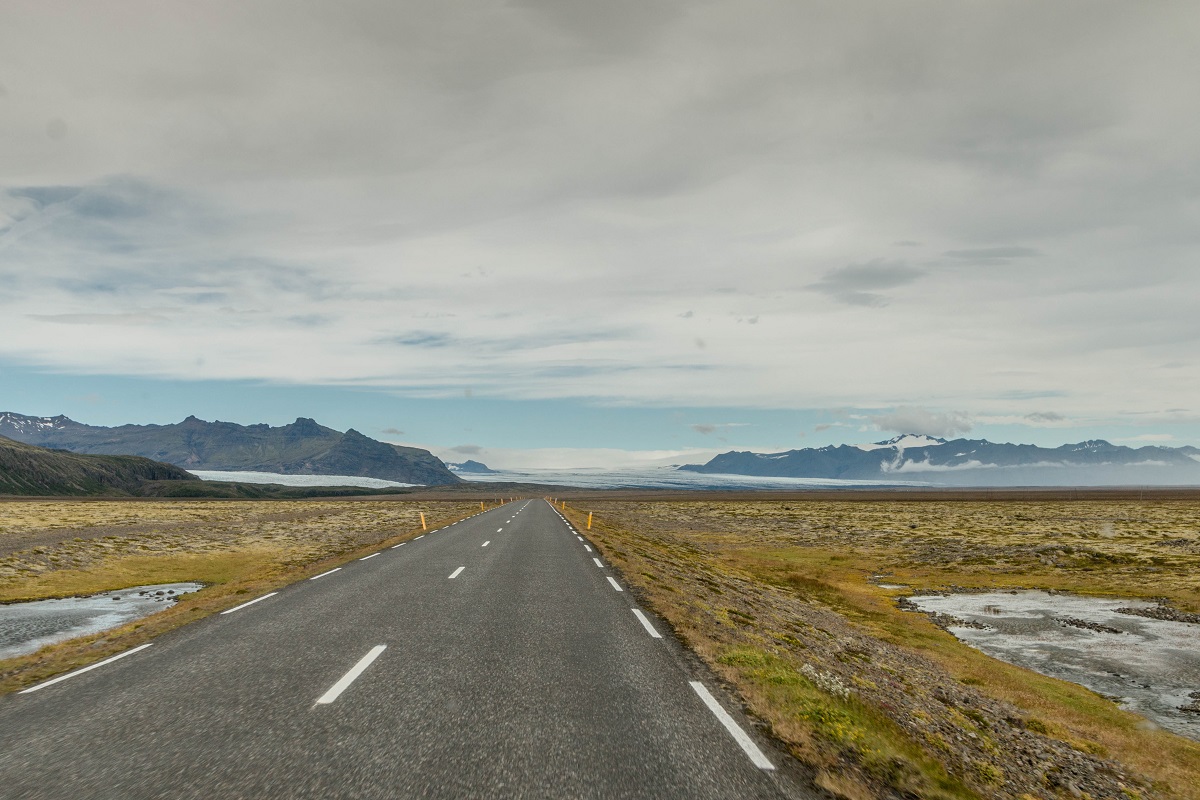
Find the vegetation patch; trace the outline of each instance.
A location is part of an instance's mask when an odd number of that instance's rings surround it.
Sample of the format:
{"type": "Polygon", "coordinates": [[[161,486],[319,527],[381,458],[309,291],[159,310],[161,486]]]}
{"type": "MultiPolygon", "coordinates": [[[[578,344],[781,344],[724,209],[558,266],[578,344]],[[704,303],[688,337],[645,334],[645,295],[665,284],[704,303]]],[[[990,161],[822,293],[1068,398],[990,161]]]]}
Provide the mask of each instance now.
{"type": "Polygon", "coordinates": [[[926,617],[897,609],[896,596],[915,590],[956,591],[1000,587],[1056,589],[1106,596],[1128,596],[1133,586],[1141,596],[1168,600],[1183,613],[1198,610],[1200,563],[1200,505],[1193,502],[1064,501],[848,502],[826,501],[605,501],[566,511],[578,525],[595,512],[590,536],[647,604],[670,622],[677,634],[737,687],[750,707],[796,755],[817,770],[823,787],[846,797],[962,797],[1127,799],[1165,797],[1200,798],[1200,744],[1156,729],[1089,690],[1000,662],[958,642],[926,617]]]}
{"type": "Polygon", "coordinates": [[[478,511],[478,504],[468,501],[413,502],[393,501],[166,501],[158,502],[109,500],[101,501],[0,501],[0,603],[85,595],[133,586],[190,581],[206,584],[203,590],[182,596],[171,608],[116,629],[50,646],[31,655],[0,661],[0,694],[134,647],[165,631],[228,608],[254,596],[326,570],[383,546],[420,535],[422,512],[430,527],[438,527],[478,511]]]}

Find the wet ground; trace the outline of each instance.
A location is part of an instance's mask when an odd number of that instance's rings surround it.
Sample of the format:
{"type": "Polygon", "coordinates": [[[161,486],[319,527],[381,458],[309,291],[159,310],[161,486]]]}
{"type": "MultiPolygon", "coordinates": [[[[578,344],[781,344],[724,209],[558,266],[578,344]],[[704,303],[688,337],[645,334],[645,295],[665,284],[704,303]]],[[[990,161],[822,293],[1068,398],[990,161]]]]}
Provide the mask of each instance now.
{"type": "Polygon", "coordinates": [[[1200,741],[1200,624],[1144,618],[1118,610],[1155,607],[1146,601],[1093,598],[1033,591],[916,596],[908,599],[923,611],[948,615],[965,624],[949,624],[948,629],[962,641],[996,658],[1051,676],[1077,683],[1118,702],[1123,708],[1139,713],[1166,729],[1200,741]]]}
{"type": "Polygon", "coordinates": [[[0,604],[0,659],[10,658],[35,652],[42,647],[68,639],[111,629],[169,607],[177,596],[202,588],[199,583],[176,583],[134,587],[91,596],[7,604],[0,604]]]}

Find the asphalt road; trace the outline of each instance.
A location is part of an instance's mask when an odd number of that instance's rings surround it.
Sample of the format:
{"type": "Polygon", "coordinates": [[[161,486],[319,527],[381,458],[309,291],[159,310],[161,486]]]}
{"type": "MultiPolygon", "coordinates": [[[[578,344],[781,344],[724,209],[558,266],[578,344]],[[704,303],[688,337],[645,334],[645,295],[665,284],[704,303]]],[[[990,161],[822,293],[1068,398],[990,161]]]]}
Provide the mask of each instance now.
{"type": "Polygon", "coordinates": [[[175,631],[119,659],[0,700],[0,796],[7,798],[181,798],[632,797],[743,798],[810,796],[791,762],[759,737],[706,671],[670,635],[664,623],[640,609],[596,551],[543,500],[505,505],[175,631]]]}

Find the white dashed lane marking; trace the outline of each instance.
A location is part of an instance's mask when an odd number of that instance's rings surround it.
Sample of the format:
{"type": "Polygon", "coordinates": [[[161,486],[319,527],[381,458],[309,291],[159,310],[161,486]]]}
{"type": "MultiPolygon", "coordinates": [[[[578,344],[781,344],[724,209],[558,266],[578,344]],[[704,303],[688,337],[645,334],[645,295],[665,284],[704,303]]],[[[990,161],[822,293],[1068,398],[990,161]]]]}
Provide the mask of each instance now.
{"type": "Polygon", "coordinates": [[[449,579],[453,579],[463,572],[466,566],[461,566],[456,569],[453,573],[449,575],[449,579]]]}
{"type": "Polygon", "coordinates": [[[23,690],[18,694],[24,694],[31,693],[108,664],[125,657],[152,646],[153,643],[148,643],[82,668],[44,682],[23,690]]]}
{"type": "Polygon", "coordinates": [[[223,615],[229,614],[247,607],[276,595],[279,592],[273,592],[221,612],[219,613],[223,615]]]}
{"type": "Polygon", "coordinates": [[[338,567],[317,575],[310,578],[309,580],[315,580],[326,576],[334,573],[341,570],[341,567],[338,567]]]}
{"type": "Polygon", "coordinates": [[[653,626],[643,612],[636,608],[631,610],[642,625],[653,638],[662,638],[661,636],[653,626]]]}
{"type": "Polygon", "coordinates": [[[318,704],[328,704],[334,702],[386,648],[386,645],[378,645],[374,647],[323,695],[315,702],[318,704]]]}
{"type": "Polygon", "coordinates": [[[613,577],[609,576],[607,579],[608,581],[616,591],[621,592],[624,590],[622,588],[613,577]]]}
{"type": "Polygon", "coordinates": [[[774,770],[775,768],[758,747],[724,709],[719,704],[703,684],[697,681],[689,681],[689,684],[709,709],[718,719],[755,765],[764,770],[774,770]]]}

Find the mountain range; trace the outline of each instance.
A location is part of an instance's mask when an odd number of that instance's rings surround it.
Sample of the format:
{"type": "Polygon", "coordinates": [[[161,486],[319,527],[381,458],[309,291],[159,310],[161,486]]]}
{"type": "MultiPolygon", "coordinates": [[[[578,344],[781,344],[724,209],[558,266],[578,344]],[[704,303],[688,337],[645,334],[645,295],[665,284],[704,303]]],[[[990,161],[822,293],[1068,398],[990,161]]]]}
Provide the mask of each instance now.
{"type": "Polygon", "coordinates": [[[190,416],[179,423],[160,425],[91,426],[60,416],[38,418],[4,411],[0,415],[0,435],[22,443],[86,454],[125,455],[140,456],[192,470],[255,471],[289,474],[364,476],[411,484],[444,485],[462,482],[442,461],[425,450],[390,444],[369,438],[353,429],[341,432],[320,425],[310,418],[300,418],[288,425],[273,427],[266,424],[244,425],[219,421],[209,422],[190,416]]]}
{"type": "Polygon", "coordinates": [[[756,476],[925,483],[973,486],[1200,485],[1200,449],[1189,446],[1180,447],[1150,446],[1132,448],[1097,439],[1053,448],[967,439],[951,440],[908,434],[872,444],[828,446],[775,453],[732,451],[718,455],[703,465],[682,465],[679,470],[702,473],[756,476]]]}

